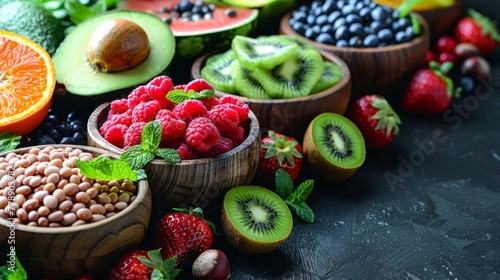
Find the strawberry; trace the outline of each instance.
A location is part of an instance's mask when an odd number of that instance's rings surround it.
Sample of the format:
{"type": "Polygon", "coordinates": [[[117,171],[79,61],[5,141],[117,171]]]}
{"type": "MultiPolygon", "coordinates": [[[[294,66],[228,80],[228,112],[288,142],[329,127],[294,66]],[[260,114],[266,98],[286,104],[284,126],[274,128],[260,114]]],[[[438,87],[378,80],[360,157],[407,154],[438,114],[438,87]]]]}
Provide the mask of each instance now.
{"type": "Polygon", "coordinates": [[[471,43],[478,47],[479,50],[482,55],[488,55],[493,53],[497,48],[500,41],[500,35],[497,30],[494,23],[487,17],[472,9],[468,9],[468,16],[461,18],[456,24],[454,30],[455,36],[459,42],[464,42],[471,43]]]}
{"type": "Polygon", "coordinates": [[[163,260],[159,249],[150,251],[142,250],[136,250],[129,252],[120,258],[114,265],[108,275],[108,280],[134,280],[165,279],[169,280],[174,279],[181,270],[174,268],[175,258],[170,258],[164,261],[163,260]]]}
{"type": "Polygon", "coordinates": [[[446,75],[453,66],[451,62],[446,62],[440,65],[433,60],[428,67],[420,69],[412,76],[407,89],[402,99],[402,109],[408,112],[426,114],[435,114],[444,112],[450,105],[452,97],[458,97],[461,89],[459,88],[454,89],[453,81],[446,75]]]}
{"type": "Polygon", "coordinates": [[[188,264],[193,262],[201,253],[207,250],[211,247],[213,240],[213,235],[212,228],[214,227],[212,223],[204,219],[202,208],[197,208],[190,210],[174,208],[173,211],[161,217],[155,229],[154,235],[156,247],[161,248],[161,252],[164,259],[176,257],[175,268],[181,268],[188,264]]]}
{"type": "Polygon", "coordinates": [[[359,98],[353,103],[348,112],[348,116],[357,126],[361,131],[368,149],[373,149],[385,147],[393,140],[394,135],[398,134],[401,121],[399,117],[384,97],[376,95],[366,95],[359,98]]]}
{"type": "Polygon", "coordinates": [[[303,162],[302,148],[297,140],[291,137],[277,133],[273,130],[269,130],[268,135],[261,140],[262,147],[261,145],[260,157],[257,172],[258,177],[261,181],[274,184],[277,170],[281,168],[285,170],[291,177],[292,181],[296,180],[301,170],[303,162]]]}

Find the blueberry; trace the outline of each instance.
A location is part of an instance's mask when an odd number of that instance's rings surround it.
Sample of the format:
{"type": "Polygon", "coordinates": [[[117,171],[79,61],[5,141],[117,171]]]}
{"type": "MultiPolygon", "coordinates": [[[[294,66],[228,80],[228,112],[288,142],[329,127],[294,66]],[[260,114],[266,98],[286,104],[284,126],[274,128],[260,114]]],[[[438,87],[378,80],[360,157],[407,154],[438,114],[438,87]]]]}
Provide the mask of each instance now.
{"type": "Polygon", "coordinates": [[[462,76],[459,81],[460,87],[462,88],[462,92],[468,94],[473,93],[475,89],[475,82],[473,78],[469,76],[462,76]]]}
{"type": "Polygon", "coordinates": [[[313,9],[312,10],[312,15],[316,16],[316,17],[323,14],[322,7],[320,6],[318,7],[317,7],[313,9]]]}
{"type": "Polygon", "coordinates": [[[56,126],[62,122],[62,120],[58,115],[52,114],[48,114],[44,121],[44,122],[48,122],[54,125],[55,126],[56,126]]]}
{"type": "Polygon", "coordinates": [[[77,132],[73,134],[72,138],[76,144],[81,145],[85,145],[87,144],[87,140],[83,133],[79,132],[77,132]]]}
{"type": "Polygon", "coordinates": [[[315,24],[316,20],[316,17],[315,16],[310,14],[310,15],[307,16],[306,20],[307,24],[311,25],[315,24]]]}
{"type": "Polygon", "coordinates": [[[379,40],[377,36],[372,34],[368,35],[363,39],[363,45],[366,47],[375,47],[379,44],[379,40]]]}
{"type": "Polygon", "coordinates": [[[321,33],[327,33],[331,35],[335,34],[334,33],[333,26],[329,24],[325,24],[327,25],[322,26],[320,32],[321,33]]]}
{"type": "Polygon", "coordinates": [[[296,21],[305,22],[307,17],[307,13],[306,12],[301,10],[297,10],[292,13],[292,17],[290,17],[296,20],[296,21]]]}
{"type": "Polygon", "coordinates": [[[309,12],[310,8],[308,5],[302,5],[297,9],[301,11],[309,12]]]}
{"type": "Polygon", "coordinates": [[[61,123],[55,128],[63,137],[71,135],[72,131],[71,127],[67,124],[65,123],[61,123]]]}
{"type": "Polygon", "coordinates": [[[405,31],[400,31],[396,33],[395,37],[396,43],[401,43],[409,41],[411,39],[405,31]]]}
{"type": "Polygon", "coordinates": [[[76,144],[75,140],[73,138],[69,137],[63,137],[61,141],[60,140],[60,144],[76,144]]]}
{"type": "Polygon", "coordinates": [[[192,13],[191,20],[195,22],[196,22],[201,20],[202,18],[201,14],[195,13],[193,15],[192,13]]]}
{"type": "Polygon", "coordinates": [[[360,23],[354,23],[349,26],[349,32],[353,35],[360,35],[358,36],[364,35],[363,25],[360,23]]]}
{"type": "Polygon", "coordinates": [[[370,21],[371,19],[371,9],[369,7],[365,7],[361,9],[360,9],[358,13],[359,16],[365,21],[370,21]]]}
{"type": "Polygon", "coordinates": [[[347,27],[345,26],[341,26],[337,28],[335,32],[335,40],[340,40],[344,39],[345,40],[349,38],[349,31],[347,27]]]}
{"type": "Polygon", "coordinates": [[[315,28],[311,28],[313,27],[309,28],[305,31],[305,32],[304,36],[309,39],[313,40],[319,35],[319,31],[315,30],[315,28]]]}
{"type": "Polygon", "coordinates": [[[385,42],[389,42],[393,40],[394,39],[394,35],[391,29],[385,28],[383,29],[382,29],[377,33],[377,37],[378,37],[380,41],[385,42]]]}
{"type": "Polygon", "coordinates": [[[346,16],[346,22],[347,24],[360,23],[363,21],[361,17],[359,15],[355,14],[350,14],[346,16]]]}
{"type": "Polygon", "coordinates": [[[337,1],[337,7],[340,11],[342,8],[346,3],[343,1],[337,1]]]}
{"type": "Polygon", "coordinates": [[[208,20],[213,18],[213,14],[211,13],[205,13],[203,16],[203,18],[208,20]]]}
{"type": "Polygon", "coordinates": [[[43,133],[41,128],[39,127],[35,128],[33,131],[32,130],[29,134],[30,137],[36,139],[40,137],[43,133]]]}
{"type": "Polygon", "coordinates": [[[177,6],[177,11],[179,11],[181,13],[188,11],[189,11],[193,8],[194,4],[187,0],[182,0],[184,1],[179,2],[177,6]]]}
{"type": "Polygon", "coordinates": [[[189,11],[184,11],[186,12],[182,12],[181,17],[181,19],[186,20],[190,20],[192,13],[189,11]]]}
{"type": "Polygon", "coordinates": [[[336,42],[336,46],[339,47],[348,47],[349,45],[348,41],[344,40],[340,40],[336,42]]]}
{"type": "Polygon", "coordinates": [[[355,6],[351,4],[346,4],[348,5],[344,5],[341,9],[341,11],[343,15],[347,15],[352,14],[355,10],[355,6]]]}
{"type": "Polygon", "coordinates": [[[324,14],[331,14],[332,12],[337,10],[337,8],[334,1],[332,0],[326,0],[322,6],[322,10],[324,14]]]}
{"type": "Polygon", "coordinates": [[[413,26],[409,25],[411,26],[407,26],[405,30],[406,34],[409,36],[409,40],[413,39],[415,36],[415,35],[414,31],[413,26]]]}
{"type": "Polygon", "coordinates": [[[85,128],[79,124],[70,124],[71,131],[74,133],[75,132],[79,132],[83,133],[86,132],[85,128]]]}
{"type": "Polygon", "coordinates": [[[385,26],[382,22],[378,21],[375,21],[371,22],[369,26],[372,33],[378,33],[381,29],[385,28],[385,26]]]}
{"type": "Polygon", "coordinates": [[[316,41],[319,43],[334,45],[335,43],[335,41],[329,33],[321,33],[316,37],[316,41]]]}
{"type": "Polygon", "coordinates": [[[355,10],[358,11],[358,14],[360,10],[366,7],[366,4],[364,2],[360,1],[358,2],[356,2],[355,5],[355,10]]]}
{"type": "Polygon", "coordinates": [[[56,141],[49,136],[47,135],[42,135],[41,137],[37,139],[36,143],[38,144],[36,145],[41,145],[56,144],[56,141]]]}
{"type": "Polygon", "coordinates": [[[388,16],[384,9],[383,10],[381,6],[378,6],[372,10],[370,14],[372,19],[375,21],[384,21],[388,16]]]}
{"type": "Polygon", "coordinates": [[[327,18],[328,23],[333,24],[338,18],[342,16],[343,15],[339,12],[341,11],[336,11],[332,12],[332,13],[328,15],[328,20],[327,18]]]}
{"type": "Polygon", "coordinates": [[[297,21],[290,26],[295,30],[295,31],[301,35],[304,35],[306,31],[307,27],[304,23],[297,21]]]}
{"type": "Polygon", "coordinates": [[[326,15],[320,15],[318,16],[317,17],[315,23],[318,25],[322,26],[326,24],[328,20],[328,16],[326,15]]]}
{"type": "Polygon", "coordinates": [[[79,112],[73,111],[72,111],[68,113],[66,117],[66,122],[69,123],[74,120],[80,119],[78,118],[80,117],[78,113],[79,112]]]}
{"type": "Polygon", "coordinates": [[[314,0],[316,1],[312,1],[310,5],[310,9],[313,10],[319,7],[321,8],[322,4],[322,1],[314,0]]]}
{"type": "Polygon", "coordinates": [[[344,17],[339,17],[333,24],[334,29],[336,29],[342,26],[345,26],[346,25],[346,21],[344,17]]]}
{"type": "Polygon", "coordinates": [[[70,126],[76,124],[77,124],[83,127],[86,127],[86,122],[85,124],[82,120],[78,119],[76,120],[74,120],[69,123],[70,126]]]}
{"type": "Polygon", "coordinates": [[[50,122],[43,122],[40,126],[40,127],[42,131],[42,132],[46,133],[46,132],[51,130],[54,129],[55,126],[50,122]]]}
{"type": "Polygon", "coordinates": [[[348,42],[349,44],[349,46],[354,47],[361,47],[363,43],[363,40],[358,36],[354,36],[350,38],[348,42]]]}
{"type": "Polygon", "coordinates": [[[57,143],[61,142],[62,136],[56,129],[52,129],[45,134],[50,137],[57,143]]]}
{"type": "Polygon", "coordinates": [[[229,8],[225,10],[224,13],[226,16],[231,17],[236,17],[237,13],[236,10],[232,9],[233,8],[229,8]]]}

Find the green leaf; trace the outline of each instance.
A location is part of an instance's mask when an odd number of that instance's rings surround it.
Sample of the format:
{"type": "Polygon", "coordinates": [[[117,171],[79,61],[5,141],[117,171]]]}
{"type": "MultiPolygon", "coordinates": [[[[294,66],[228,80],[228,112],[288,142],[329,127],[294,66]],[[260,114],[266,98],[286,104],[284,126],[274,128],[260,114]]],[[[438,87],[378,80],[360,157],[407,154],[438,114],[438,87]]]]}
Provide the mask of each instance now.
{"type": "Polygon", "coordinates": [[[98,14],[106,11],[107,9],[107,5],[105,1],[102,1],[100,0],[98,1],[92,5],[89,9],[92,13],[93,15],[97,15],[98,14]]]}
{"type": "Polygon", "coordinates": [[[75,0],[69,0],[65,1],[64,7],[68,13],[71,22],[76,25],[93,16],[93,11],[92,11],[86,6],[82,4],[75,0]]]}
{"type": "Polygon", "coordinates": [[[181,162],[181,159],[179,155],[175,149],[167,148],[160,148],[154,151],[157,156],[159,156],[167,162],[170,163],[177,163],[181,162]]]}
{"type": "Polygon", "coordinates": [[[416,14],[412,13],[410,13],[410,17],[412,25],[413,31],[413,33],[417,35],[421,33],[421,26],[418,18],[416,14]]]}
{"type": "Polygon", "coordinates": [[[145,166],[151,161],[154,160],[155,156],[155,152],[143,151],[131,160],[130,165],[134,170],[141,169],[145,166]]]}
{"type": "Polygon", "coordinates": [[[85,176],[91,178],[103,180],[113,180],[128,179],[132,181],[137,181],[137,174],[131,167],[127,162],[121,160],[115,159],[109,159],[105,157],[101,156],[90,161],[86,161],[76,160],[76,163],[79,168],[81,173],[85,176]]]}
{"type": "Polygon", "coordinates": [[[275,183],[276,191],[275,191],[281,198],[285,200],[286,199],[292,194],[293,190],[293,182],[290,176],[285,170],[281,168],[277,170],[275,178],[275,183]]]}
{"type": "Polygon", "coordinates": [[[123,153],[121,154],[120,159],[130,164],[134,158],[138,156],[144,152],[141,146],[139,145],[135,145],[133,146],[132,146],[123,153]]]}
{"type": "Polygon", "coordinates": [[[313,211],[305,202],[298,204],[291,204],[287,202],[287,203],[290,207],[296,214],[299,217],[304,221],[308,223],[313,223],[315,219],[315,215],[313,211]]]}
{"type": "Polygon", "coordinates": [[[145,126],[142,132],[141,139],[141,146],[144,151],[147,151],[152,152],[156,149],[157,149],[161,141],[162,129],[162,128],[161,124],[157,121],[149,121],[145,126]]]}
{"type": "Polygon", "coordinates": [[[0,279],[11,280],[26,280],[28,279],[27,274],[24,268],[21,264],[18,258],[16,253],[14,252],[15,256],[14,265],[10,264],[12,263],[8,263],[5,265],[0,267],[0,279]]]}
{"type": "Polygon", "coordinates": [[[135,170],[135,171],[137,175],[137,179],[138,181],[147,179],[147,175],[144,169],[139,169],[135,170]]]}
{"type": "Polygon", "coordinates": [[[189,100],[189,96],[186,94],[184,90],[172,90],[167,93],[167,99],[172,102],[176,104],[182,103],[183,102],[187,100],[189,100]]]}
{"type": "Polygon", "coordinates": [[[312,191],[313,190],[314,180],[310,179],[301,183],[297,188],[290,196],[286,198],[286,201],[292,204],[297,205],[302,204],[308,197],[312,191]]]}
{"type": "Polygon", "coordinates": [[[14,150],[20,143],[21,137],[10,131],[7,131],[0,134],[0,152],[4,152],[14,150]]]}
{"type": "Polygon", "coordinates": [[[397,9],[400,13],[400,18],[405,17],[412,11],[414,7],[418,5],[419,3],[423,1],[424,0],[406,0],[402,2],[397,9]]]}
{"type": "Polygon", "coordinates": [[[198,93],[199,98],[203,99],[206,98],[211,98],[215,96],[215,91],[211,90],[209,90],[205,89],[198,93]]]}

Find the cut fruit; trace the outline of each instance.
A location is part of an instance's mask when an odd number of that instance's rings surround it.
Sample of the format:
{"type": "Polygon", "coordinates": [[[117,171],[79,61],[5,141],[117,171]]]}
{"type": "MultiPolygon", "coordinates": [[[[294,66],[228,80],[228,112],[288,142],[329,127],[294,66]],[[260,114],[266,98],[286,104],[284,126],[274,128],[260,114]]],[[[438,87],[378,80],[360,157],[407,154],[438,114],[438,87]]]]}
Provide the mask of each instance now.
{"type": "Polygon", "coordinates": [[[230,189],[226,194],[223,201],[221,218],[222,226],[227,239],[232,246],[243,252],[251,254],[260,254],[272,251],[280,245],[290,236],[293,226],[293,221],[291,213],[286,203],[275,193],[268,189],[257,186],[241,186],[230,189]]]}
{"type": "Polygon", "coordinates": [[[234,38],[232,42],[232,49],[236,52],[238,60],[242,66],[252,71],[257,68],[271,69],[283,63],[291,57],[294,52],[298,47],[297,44],[292,44],[288,41],[284,41],[277,39],[277,37],[272,38],[270,37],[262,36],[256,39],[239,35],[234,38]]]}
{"type": "Polygon", "coordinates": [[[212,86],[221,91],[229,93],[235,93],[235,74],[232,66],[234,63],[238,63],[236,57],[236,53],[231,49],[223,53],[216,54],[207,58],[205,66],[201,69],[200,73],[201,77],[211,84],[212,86]]]}
{"type": "Polygon", "coordinates": [[[345,180],[363,165],[366,155],[366,151],[364,139],[360,131],[354,123],[342,115],[334,113],[322,113],[314,118],[310,123],[305,133],[303,143],[303,150],[304,156],[312,168],[317,178],[326,182],[340,182],[345,180]]]}
{"type": "Polygon", "coordinates": [[[324,69],[324,63],[321,54],[316,50],[303,50],[296,48],[291,56],[281,64],[271,69],[256,68],[254,74],[265,90],[274,98],[294,98],[306,96],[310,94],[312,89],[321,77],[324,69]]]}
{"type": "Polygon", "coordinates": [[[237,62],[233,64],[232,68],[234,72],[235,78],[234,83],[235,89],[241,96],[254,99],[272,99],[268,92],[264,89],[258,80],[254,76],[253,72],[243,67],[237,62]]]}
{"type": "Polygon", "coordinates": [[[322,75],[320,79],[316,84],[311,91],[311,94],[317,93],[333,86],[339,82],[342,77],[342,71],[340,67],[336,64],[332,62],[326,61],[324,63],[324,70],[322,75]]]}
{"type": "Polygon", "coordinates": [[[0,133],[11,131],[19,135],[26,135],[38,126],[44,119],[48,113],[51,103],[56,82],[56,74],[54,66],[49,53],[42,47],[33,41],[25,37],[18,34],[6,31],[0,31],[0,91],[2,94],[0,101],[0,133]]]}
{"type": "Polygon", "coordinates": [[[175,39],[169,27],[157,17],[151,14],[143,12],[114,10],[97,15],[77,25],[73,31],[68,34],[53,57],[57,75],[57,82],[65,87],[66,91],[72,94],[82,96],[95,96],[145,83],[165,70],[172,60],[175,50],[175,39]],[[98,71],[89,63],[86,53],[90,38],[101,24],[112,19],[122,19],[130,21],[138,25],[146,32],[149,44],[149,53],[144,61],[132,69],[117,72],[107,73],[98,71]]]}

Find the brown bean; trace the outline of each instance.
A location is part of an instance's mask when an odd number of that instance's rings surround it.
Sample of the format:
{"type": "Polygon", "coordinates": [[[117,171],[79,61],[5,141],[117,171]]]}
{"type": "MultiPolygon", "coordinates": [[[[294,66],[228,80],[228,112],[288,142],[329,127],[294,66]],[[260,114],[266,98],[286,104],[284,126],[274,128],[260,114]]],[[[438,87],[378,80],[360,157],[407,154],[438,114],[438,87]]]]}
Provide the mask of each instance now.
{"type": "Polygon", "coordinates": [[[120,183],[116,180],[112,180],[110,181],[106,184],[110,187],[117,186],[115,187],[120,187],[120,183]]]}
{"type": "Polygon", "coordinates": [[[53,195],[48,195],[43,198],[43,205],[49,208],[49,209],[53,209],[57,207],[58,205],[58,199],[53,195]]]}
{"type": "Polygon", "coordinates": [[[49,223],[48,227],[61,227],[63,226],[59,223],[55,222],[50,222],[52,223],[49,223]]]}
{"type": "MultiPolygon", "coordinates": [[[[28,185],[32,187],[37,187],[41,185],[41,178],[38,174],[37,176],[32,176],[30,180],[29,179],[29,183],[28,185]]],[[[28,177],[30,177],[29,175],[28,177]]]]}
{"type": "Polygon", "coordinates": [[[38,162],[37,160],[37,156],[35,154],[29,153],[26,158],[26,160],[30,163],[28,164],[32,165],[36,162],[38,162]]]}
{"type": "Polygon", "coordinates": [[[51,161],[55,159],[57,159],[61,160],[61,164],[62,166],[62,161],[65,157],[64,156],[61,152],[57,151],[52,151],[49,155],[50,162],[51,161]]]}
{"type": "Polygon", "coordinates": [[[9,183],[10,182],[14,179],[11,176],[7,175],[8,176],[4,176],[0,178],[0,189],[4,189],[8,187],[9,183]]]}
{"type": "Polygon", "coordinates": [[[67,183],[68,185],[68,180],[66,179],[61,179],[57,184],[57,188],[58,188],[62,189],[67,183]]]}
{"type": "Polygon", "coordinates": [[[45,176],[45,170],[48,166],[48,164],[43,162],[41,162],[36,166],[36,171],[40,174],[44,174],[45,176]]]}
{"type": "Polygon", "coordinates": [[[106,210],[103,205],[99,204],[94,204],[89,207],[89,208],[93,214],[105,214],[106,212],[106,210]]]}
{"type": "Polygon", "coordinates": [[[126,192],[122,193],[121,193],[118,199],[119,202],[124,202],[129,203],[130,201],[130,194],[126,192]]]}
{"type": "Polygon", "coordinates": [[[49,220],[45,217],[39,217],[37,221],[37,224],[42,227],[47,227],[49,223],[49,220]]]}
{"type": "Polygon", "coordinates": [[[93,155],[91,153],[87,152],[83,152],[78,155],[81,160],[82,160],[82,157],[84,157],[88,158],[93,159],[93,155]]]}
{"type": "Polygon", "coordinates": [[[90,188],[86,190],[86,191],[92,199],[97,197],[99,192],[98,192],[97,188],[93,187],[90,188]]]}
{"type": "Polygon", "coordinates": [[[49,176],[49,175],[54,173],[59,174],[60,169],[56,166],[50,166],[50,165],[45,168],[44,173],[45,176],[49,176]]]}
{"type": "Polygon", "coordinates": [[[63,178],[67,179],[70,178],[71,175],[73,175],[73,172],[71,168],[67,167],[65,167],[63,166],[59,171],[59,175],[63,178]]]}
{"type": "Polygon", "coordinates": [[[82,182],[78,184],[79,189],[82,191],[86,191],[91,188],[91,184],[87,182],[82,182]]]}
{"type": "Polygon", "coordinates": [[[38,156],[38,160],[41,162],[47,162],[47,164],[50,160],[49,155],[45,153],[39,153],[38,156]]]}
{"type": "Polygon", "coordinates": [[[32,191],[31,187],[24,185],[19,187],[18,187],[15,192],[17,194],[24,194],[22,195],[26,196],[30,195],[32,191]]]}
{"type": "Polygon", "coordinates": [[[53,183],[48,183],[42,188],[45,190],[50,193],[51,193],[56,189],[56,185],[53,183]]]}
{"type": "Polygon", "coordinates": [[[53,193],[52,194],[57,200],[59,203],[65,200],[66,198],[66,193],[61,189],[55,189],[53,193]]]}
{"type": "Polygon", "coordinates": [[[31,221],[26,225],[29,226],[36,226],[34,227],[38,226],[37,222],[33,221],[31,221]]]}
{"type": "Polygon", "coordinates": [[[113,212],[115,211],[115,207],[114,205],[110,203],[106,203],[104,206],[104,208],[105,208],[107,212],[113,212]]]}
{"type": "Polygon", "coordinates": [[[70,225],[73,226],[77,226],[86,224],[86,221],[84,220],[79,219],[72,224],[70,225]]]}
{"type": "Polygon", "coordinates": [[[70,213],[72,212],[64,214],[62,221],[61,219],[61,224],[65,226],[67,226],[73,224],[77,219],[77,217],[75,213],[70,213]]]}
{"type": "Polygon", "coordinates": [[[17,218],[21,221],[27,221],[28,219],[28,212],[23,208],[19,208],[18,210],[17,208],[16,214],[17,218]]]}
{"type": "Polygon", "coordinates": [[[39,202],[43,202],[43,198],[48,195],[49,195],[49,192],[46,190],[41,190],[39,191],[38,191],[34,193],[33,194],[33,198],[38,200],[39,202]]]}
{"type": "Polygon", "coordinates": [[[33,165],[29,166],[29,167],[25,169],[24,175],[28,176],[32,176],[36,174],[37,172],[37,165],[33,165]]]}
{"type": "Polygon", "coordinates": [[[135,193],[137,190],[137,189],[133,182],[129,180],[124,180],[124,181],[121,186],[123,190],[128,191],[135,193]]]}
{"type": "Polygon", "coordinates": [[[55,184],[58,184],[60,180],[60,175],[57,173],[52,173],[48,175],[45,175],[48,177],[46,177],[47,182],[55,184]]]}
{"type": "Polygon", "coordinates": [[[76,215],[79,219],[86,220],[90,220],[92,217],[92,212],[87,208],[82,208],[77,210],[76,215]]]}
{"type": "Polygon", "coordinates": [[[22,167],[26,168],[29,167],[30,164],[28,160],[24,159],[20,159],[15,162],[14,167],[17,169],[22,167]]]}
{"type": "Polygon", "coordinates": [[[78,192],[75,196],[75,198],[77,201],[85,204],[90,201],[90,197],[89,194],[83,191],[78,192]]]}
{"type": "Polygon", "coordinates": [[[92,222],[96,222],[106,219],[106,216],[101,214],[92,214],[90,221],[92,222]]]}
{"type": "Polygon", "coordinates": [[[114,204],[116,210],[119,211],[120,211],[126,208],[129,205],[125,202],[118,202],[114,204]]]}
{"type": "Polygon", "coordinates": [[[80,191],[77,184],[73,183],[67,183],[63,188],[64,191],[66,195],[72,196],[77,194],[80,191]]]}
{"type": "Polygon", "coordinates": [[[114,186],[110,188],[110,193],[114,193],[118,194],[120,192],[120,188],[116,186],[114,186]]]}
{"type": "Polygon", "coordinates": [[[5,196],[0,196],[0,208],[5,208],[8,204],[8,198],[5,196]]]}
{"type": "Polygon", "coordinates": [[[5,214],[5,209],[1,210],[3,209],[0,209],[0,218],[7,219],[9,218],[9,216],[6,212],[5,214]]]}
{"type": "Polygon", "coordinates": [[[26,168],[22,167],[18,167],[20,168],[15,169],[14,173],[14,177],[16,178],[20,176],[21,175],[25,175],[25,172],[26,168]]]}
{"type": "Polygon", "coordinates": [[[107,212],[105,216],[108,218],[113,216],[117,214],[116,212],[108,212],[108,214],[107,212]]]}
{"type": "Polygon", "coordinates": [[[31,186],[29,184],[29,183],[32,177],[33,179],[33,176],[25,176],[21,183],[21,185],[31,186]]]}
{"type": "Polygon", "coordinates": [[[73,183],[80,184],[81,180],[80,176],[75,174],[73,174],[69,177],[68,181],[71,183],[73,183]]]}
{"type": "Polygon", "coordinates": [[[50,160],[49,165],[49,166],[62,167],[62,160],[57,158],[56,158],[52,160],[50,160]]]}
{"type": "Polygon", "coordinates": [[[21,206],[26,200],[25,196],[22,194],[17,194],[13,197],[12,201],[16,203],[21,206]]]}
{"type": "Polygon", "coordinates": [[[44,206],[40,206],[37,210],[38,215],[44,217],[48,216],[50,213],[50,209],[48,207],[44,206]]]}
{"type": "Polygon", "coordinates": [[[39,207],[40,203],[37,199],[33,198],[26,200],[22,206],[26,211],[29,211],[37,209],[39,207]]]}
{"type": "Polygon", "coordinates": [[[50,222],[57,222],[61,221],[64,215],[63,211],[57,210],[48,215],[48,217],[47,217],[50,222]]]}
{"type": "Polygon", "coordinates": [[[39,217],[39,215],[37,211],[35,210],[31,210],[33,211],[28,212],[28,219],[31,221],[36,221],[39,217]]]}
{"type": "Polygon", "coordinates": [[[82,203],[74,203],[72,209],[71,207],[71,212],[74,213],[76,213],[78,210],[87,207],[82,203]]]}
{"type": "Polygon", "coordinates": [[[63,201],[59,204],[58,209],[64,212],[65,213],[71,210],[74,204],[73,203],[71,200],[67,200],[63,201]]]}
{"type": "Polygon", "coordinates": [[[30,148],[29,153],[31,154],[38,155],[39,151],[40,153],[40,148],[36,147],[32,147],[34,148],[30,148]]]}

